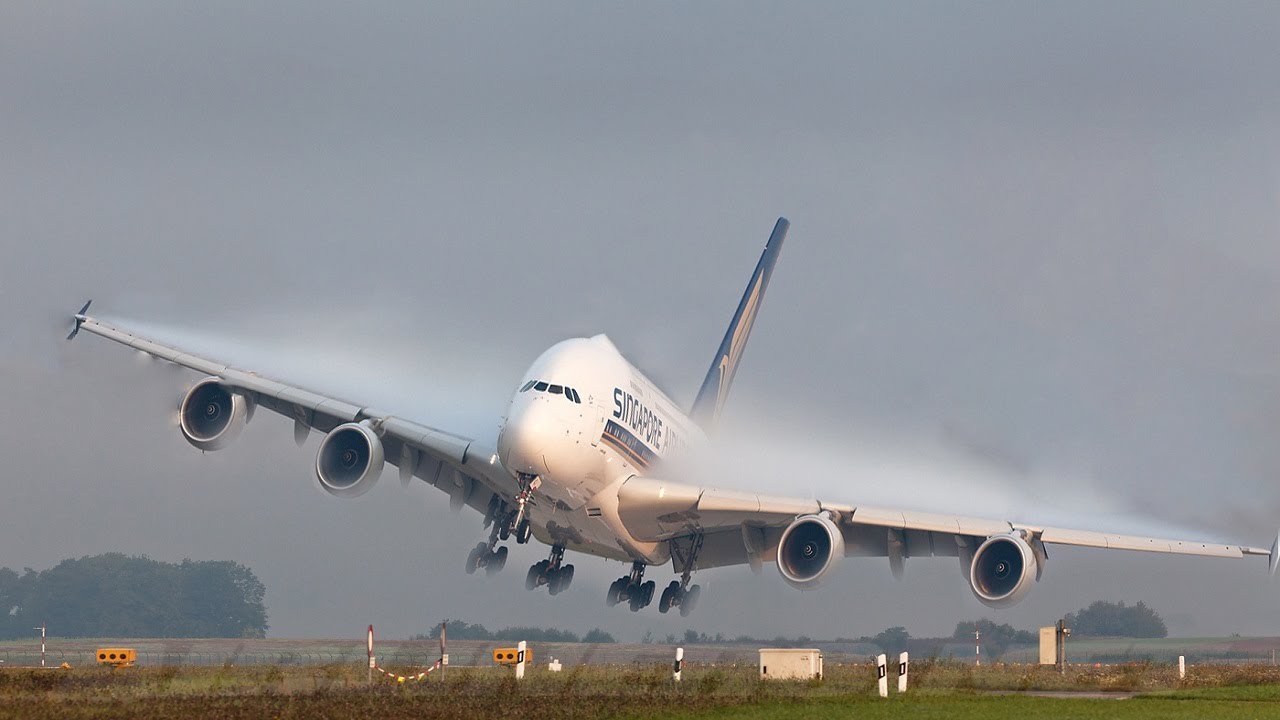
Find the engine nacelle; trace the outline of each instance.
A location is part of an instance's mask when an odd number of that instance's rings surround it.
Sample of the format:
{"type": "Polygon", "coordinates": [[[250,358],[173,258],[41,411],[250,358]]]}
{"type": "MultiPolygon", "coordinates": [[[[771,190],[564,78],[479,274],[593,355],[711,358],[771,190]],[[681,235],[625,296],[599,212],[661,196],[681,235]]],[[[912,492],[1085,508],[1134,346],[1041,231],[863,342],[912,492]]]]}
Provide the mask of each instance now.
{"type": "Polygon", "coordinates": [[[972,591],[983,604],[993,608],[1003,608],[1018,603],[1030,589],[1038,574],[1038,562],[1034,550],[1021,533],[1013,532],[990,537],[975,551],[970,568],[969,577],[972,591]]]}
{"type": "Polygon", "coordinates": [[[188,391],[182,400],[179,411],[180,429],[185,439],[193,446],[204,451],[219,450],[236,438],[247,423],[251,408],[250,402],[245,396],[224,387],[218,378],[213,377],[200,381],[188,391]]]}
{"type": "Polygon", "coordinates": [[[322,487],[332,495],[345,498],[353,498],[363,494],[373,487],[383,470],[385,459],[383,446],[378,435],[369,425],[361,423],[348,423],[339,426],[326,435],[318,450],[316,464],[316,473],[322,487]]]}
{"type": "Polygon", "coordinates": [[[784,580],[792,586],[802,590],[816,589],[825,575],[845,553],[843,535],[828,513],[802,516],[793,521],[784,531],[779,542],[777,554],[777,565],[784,580]]]}

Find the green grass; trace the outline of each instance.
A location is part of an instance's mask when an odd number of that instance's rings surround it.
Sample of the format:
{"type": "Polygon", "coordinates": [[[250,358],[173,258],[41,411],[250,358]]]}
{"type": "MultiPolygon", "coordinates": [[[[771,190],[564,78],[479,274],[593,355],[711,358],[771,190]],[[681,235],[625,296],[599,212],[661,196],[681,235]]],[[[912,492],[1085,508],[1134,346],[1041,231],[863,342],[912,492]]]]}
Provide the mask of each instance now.
{"type": "Polygon", "coordinates": [[[761,682],[754,666],[690,666],[680,684],[673,683],[667,666],[578,666],[557,674],[531,667],[526,680],[517,684],[511,670],[496,668],[449,668],[446,675],[401,685],[378,678],[372,687],[366,685],[366,669],[353,663],[309,666],[140,667],[120,670],[93,667],[48,671],[8,669],[0,671],[0,718],[75,720],[79,718],[248,718],[375,717],[380,719],[501,717],[540,718],[776,718],[789,717],[1038,718],[1280,718],[1280,669],[1269,666],[1212,666],[1192,668],[1187,680],[1178,680],[1175,668],[1144,663],[1109,668],[1077,667],[1063,675],[1039,666],[998,665],[975,668],[961,662],[923,662],[914,666],[911,691],[882,700],[876,695],[874,668],[868,664],[829,666],[822,682],[761,682]],[[1098,700],[1031,697],[1019,691],[1142,692],[1130,700],[1098,700]]]}

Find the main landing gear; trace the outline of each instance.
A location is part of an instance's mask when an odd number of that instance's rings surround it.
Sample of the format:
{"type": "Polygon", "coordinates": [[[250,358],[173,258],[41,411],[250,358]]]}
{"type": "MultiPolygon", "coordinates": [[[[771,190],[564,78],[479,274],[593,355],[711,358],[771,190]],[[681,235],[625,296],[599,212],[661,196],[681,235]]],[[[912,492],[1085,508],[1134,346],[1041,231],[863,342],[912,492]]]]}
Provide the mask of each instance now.
{"type": "Polygon", "coordinates": [[[473,574],[479,569],[484,568],[487,575],[494,575],[504,567],[508,552],[507,546],[497,547],[498,542],[507,540],[510,534],[508,520],[512,513],[498,496],[494,495],[491,499],[484,520],[484,526],[490,529],[488,541],[479,543],[470,552],[466,561],[465,569],[468,574],[473,574]]]}
{"type": "Polygon", "coordinates": [[[664,590],[659,601],[659,611],[664,614],[673,608],[678,608],[682,617],[686,617],[695,609],[701,590],[699,585],[689,585],[689,576],[687,572],[681,580],[672,580],[664,590]]]}
{"type": "Polygon", "coordinates": [[[650,604],[653,598],[656,587],[655,581],[643,581],[644,572],[646,567],[645,563],[637,561],[633,563],[630,575],[619,578],[612,583],[607,594],[606,601],[609,606],[613,606],[621,602],[628,602],[632,611],[636,612],[650,604]]]}
{"type": "Polygon", "coordinates": [[[565,549],[562,545],[554,545],[548,558],[531,566],[526,577],[526,590],[534,590],[543,585],[547,585],[550,595],[556,595],[568,588],[572,581],[574,574],[574,568],[573,564],[563,565],[562,562],[565,549]]]}

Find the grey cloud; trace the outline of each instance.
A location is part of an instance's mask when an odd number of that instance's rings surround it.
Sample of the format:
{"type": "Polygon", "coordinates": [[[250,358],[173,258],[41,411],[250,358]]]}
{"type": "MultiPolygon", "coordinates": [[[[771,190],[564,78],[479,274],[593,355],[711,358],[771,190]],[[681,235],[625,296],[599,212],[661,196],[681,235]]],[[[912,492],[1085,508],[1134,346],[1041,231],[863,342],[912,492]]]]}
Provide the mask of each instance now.
{"type": "MultiPolygon", "coordinates": [[[[927,634],[981,612],[951,562],[914,560],[900,585],[876,562],[849,561],[833,588],[803,596],[740,568],[705,574],[718,609],[688,622],[609,611],[600,596],[621,566],[583,558],[573,591],[555,601],[523,593],[516,571],[490,581],[461,574],[461,558],[482,533],[475,515],[451,515],[433,490],[388,482],[362,501],[342,503],[315,492],[308,472],[314,445],[295,449],[287,421],[265,417],[232,449],[203,457],[184,446],[169,421],[173,400],[189,380],[90,337],[64,344],[66,315],[91,295],[101,312],[228,353],[473,432],[495,428],[511,385],[541,349],[566,336],[604,332],[677,398],[690,398],[775,216],[788,214],[794,225],[727,411],[726,437],[779,438],[759,462],[718,484],[765,483],[803,449],[786,485],[851,500],[948,491],[1013,512],[1028,507],[1264,544],[1280,516],[1280,459],[1272,436],[1280,418],[1280,274],[1276,10],[1266,3],[1197,8],[1162,4],[697,6],[356,6],[281,3],[266,7],[48,3],[0,7],[0,152],[9,171],[0,176],[0,307],[6,501],[0,509],[0,565],[45,567],[63,557],[107,550],[244,560],[264,576],[278,635],[348,634],[374,620],[392,634],[416,633],[445,615],[487,622],[610,626],[628,637],[681,631],[864,634],[896,623],[927,634]]],[[[1059,551],[1029,601],[1001,617],[1031,627],[1096,598],[1147,600],[1189,632],[1270,632],[1279,618],[1260,565],[1059,551]]],[[[539,559],[534,549],[518,549],[511,568],[539,559]]]]}

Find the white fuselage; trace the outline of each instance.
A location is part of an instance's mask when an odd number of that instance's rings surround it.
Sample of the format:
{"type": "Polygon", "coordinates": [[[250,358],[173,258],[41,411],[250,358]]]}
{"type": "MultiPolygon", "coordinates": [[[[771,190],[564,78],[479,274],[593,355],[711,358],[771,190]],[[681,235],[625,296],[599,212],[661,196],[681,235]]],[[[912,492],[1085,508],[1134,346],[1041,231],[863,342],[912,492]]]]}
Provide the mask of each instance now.
{"type": "Polygon", "coordinates": [[[542,542],[622,560],[638,560],[659,565],[670,557],[665,543],[635,541],[617,516],[617,488],[629,478],[681,453],[689,445],[705,442],[705,434],[671,400],[622,356],[604,334],[589,338],[570,339],[553,345],[533,362],[515,393],[498,439],[498,458],[509,472],[536,476],[541,480],[530,514],[535,534],[542,542]]]}

